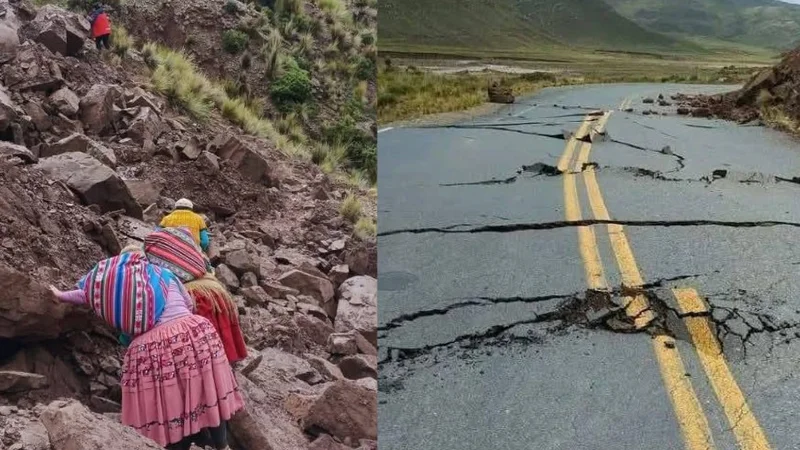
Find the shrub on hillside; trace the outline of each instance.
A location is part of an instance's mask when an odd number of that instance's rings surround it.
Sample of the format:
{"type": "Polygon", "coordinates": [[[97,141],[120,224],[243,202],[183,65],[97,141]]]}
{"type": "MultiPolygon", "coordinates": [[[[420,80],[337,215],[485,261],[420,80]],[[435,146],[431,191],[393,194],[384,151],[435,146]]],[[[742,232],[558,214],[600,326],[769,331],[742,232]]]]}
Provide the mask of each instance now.
{"type": "Polygon", "coordinates": [[[274,81],[270,88],[270,93],[273,101],[278,108],[283,111],[288,111],[295,105],[304,103],[311,99],[312,93],[312,86],[309,72],[301,68],[294,58],[287,57],[283,65],[283,74],[274,81]]]}
{"type": "Polygon", "coordinates": [[[223,49],[228,53],[235,54],[239,53],[245,50],[249,41],[249,36],[244,32],[237,30],[226,30],[222,36],[223,49]]]}
{"type": "Polygon", "coordinates": [[[358,57],[355,66],[355,76],[360,80],[370,80],[375,78],[376,74],[376,68],[375,64],[371,59],[363,57],[358,57]]]}
{"type": "Polygon", "coordinates": [[[372,45],[375,41],[375,39],[374,35],[370,32],[366,32],[361,35],[362,44],[366,46],[372,45]]]}
{"type": "Polygon", "coordinates": [[[346,157],[351,167],[365,172],[371,182],[375,182],[377,178],[377,147],[373,136],[357,127],[354,120],[351,116],[347,116],[332,127],[326,128],[323,132],[325,141],[331,143],[337,143],[344,146],[347,150],[346,157]]]}
{"type": "Polygon", "coordinates": [[[238,13],[239,12],[239,8],[237,2],[234,0],[228,0],[225,5],[224,7],[224,11],[229,14],[234,15],[238,13]]]}

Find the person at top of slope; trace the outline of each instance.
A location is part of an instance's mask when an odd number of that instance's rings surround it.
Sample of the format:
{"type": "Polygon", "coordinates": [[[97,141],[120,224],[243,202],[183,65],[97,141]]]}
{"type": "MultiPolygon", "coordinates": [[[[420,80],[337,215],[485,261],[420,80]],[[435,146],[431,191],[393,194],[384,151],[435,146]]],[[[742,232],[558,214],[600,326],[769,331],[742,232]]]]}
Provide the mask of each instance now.
{"type": "Polygon", "coordinates": [[[95,3],[89,18],[91,25],[91,35],[94,39],[98,50],[102,50],[102,48],[108,49],[110,48],[109,39],[112,31],[111,27],[111,23],[107,13],[105,12],[105,8],[99,3],[95,3]]]}

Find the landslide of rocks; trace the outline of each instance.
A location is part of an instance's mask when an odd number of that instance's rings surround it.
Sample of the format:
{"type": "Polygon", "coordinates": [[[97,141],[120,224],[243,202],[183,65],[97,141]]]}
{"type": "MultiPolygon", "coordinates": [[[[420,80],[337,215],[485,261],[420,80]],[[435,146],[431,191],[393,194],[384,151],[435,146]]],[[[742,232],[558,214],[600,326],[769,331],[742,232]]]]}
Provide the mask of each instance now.
{"type": "MultiPolygon", "coordinates": [[[[87,38],[89,26],[83,16],[51,5],[38,7],[26,2],[0,0],[0,307],[0,449],[27,450],[104,449],[150,449],[159,447],[119,424],[121,349],[114,331],[79,307],[53,303],[46,288],[50,283],[66,290],[98,260],[118,252],[126,243],[140,241],[180,197],[188,197],[209,220],[212,244],[209,253],[219,276],[236,297],[250,358],[234,367],[248,406],[230,424],[233,449],[320,449],[375,448],[377,430],[376,253],[374,238],[354,233],[353,221],[341,214],[343,200],[356,188],[325,172],[314,162],[279,150],[277,142],[248,134],[216,112],[202,122],[153,89],[151,69],[134,49],[121,61],[98,54],[87,38]]],[[[158,2],[165,11],[183,2],[158,2]]]]}
{"type": "Polygon", "coordinates": [[[682,107],[678,112],[701,117],[712,116],[744,123],[760,119],[772,125],[776,113],[792,122],[800,121],[800,47],[784,54],[782,61],[776,65],[762,70],[753,76],[741,89],[728,93],[711,96],[680,96],[677,100],[682,107]]]}

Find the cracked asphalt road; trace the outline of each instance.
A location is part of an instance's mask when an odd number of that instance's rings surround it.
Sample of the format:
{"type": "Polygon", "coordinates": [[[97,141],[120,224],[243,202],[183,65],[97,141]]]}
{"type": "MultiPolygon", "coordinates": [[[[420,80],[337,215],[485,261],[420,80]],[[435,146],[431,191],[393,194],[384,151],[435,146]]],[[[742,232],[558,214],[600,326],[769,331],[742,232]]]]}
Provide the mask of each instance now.
{"type": "Polygon", "coordinates": [[[398,128],[381,133],[379,141],[379,370],[379,428],[381,449],[752,449],[800,449],[800,434],[795,431],[800,414],[800,380],[794,374],[800,352],[800,302],[798,296],[800,261],[800,143],[764,128],[676,116],[673,109],[642,105],[641,98],[678,93],[720,92],[720,87],[627,84],[550,89],[490,117],[448,127],[398,128]],[[669,116],[641,115],[643,108],[672,112],[669,116]],[[630,102],[634,113],[618,110],[630,102]]]}

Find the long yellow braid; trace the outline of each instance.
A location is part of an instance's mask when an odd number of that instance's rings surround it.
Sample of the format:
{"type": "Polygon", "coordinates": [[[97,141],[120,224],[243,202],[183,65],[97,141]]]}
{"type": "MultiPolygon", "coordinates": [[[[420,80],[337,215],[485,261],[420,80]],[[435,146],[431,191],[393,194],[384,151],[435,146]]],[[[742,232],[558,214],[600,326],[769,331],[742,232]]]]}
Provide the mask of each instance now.
{"type": "Polygon", "coordinates": [[[186,283],[185,287],[193,298],[195,293],[207,296],[212,299],[218,297],[224,301],[224,305],[220,305],[219,302],[213,302],[212,307],[216,313],[222,312],[226,314],[230,314],[236,318],[238,309],[231,295],[218,279],[210,273],[206,273],[203,277],[186,283]],[[225,308],[225,312],[220,309],[221,306],[225,308]]]}

